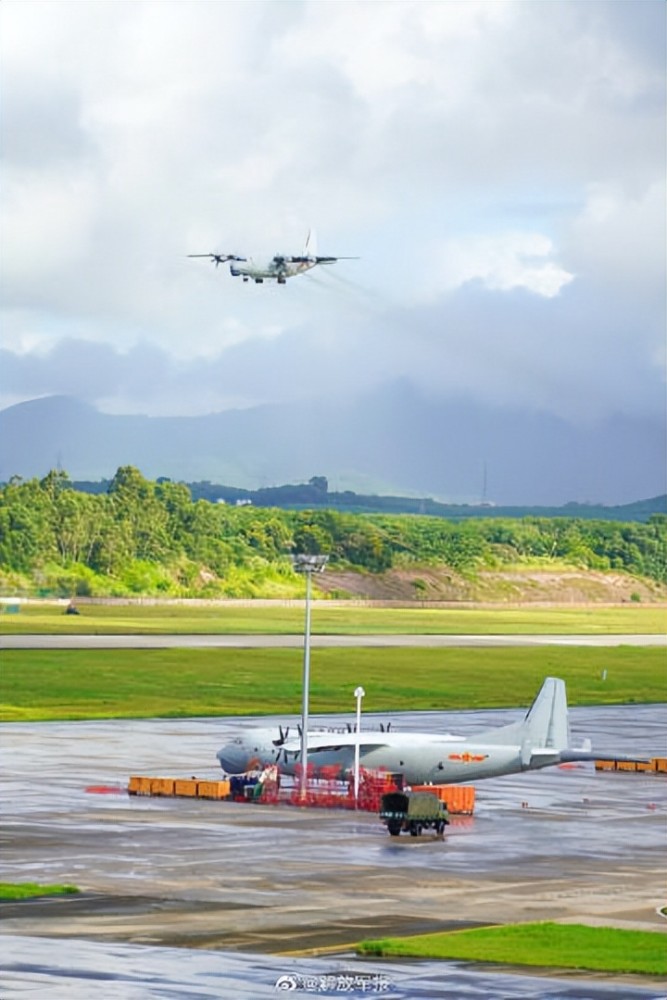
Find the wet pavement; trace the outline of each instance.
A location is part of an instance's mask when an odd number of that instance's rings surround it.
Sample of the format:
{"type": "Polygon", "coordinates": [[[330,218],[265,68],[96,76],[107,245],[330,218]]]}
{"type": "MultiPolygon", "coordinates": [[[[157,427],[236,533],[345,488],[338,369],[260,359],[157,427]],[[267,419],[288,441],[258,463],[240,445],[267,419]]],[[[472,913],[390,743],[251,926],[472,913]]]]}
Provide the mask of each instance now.
{"type": "MultiPolygon", "coordinates": [[[[82,896],[2,905],[2,997],[96,997],[100,978],[106,997],[255,997],[275,995],[279,975],[302,976],[295,992],[337,996],[343,992],[332,979],[324,990],[306,978],[346,969],[390,972],[391,985],[381,995],[396,997],[659,997],[667,991],[648,982],[618,980],[577,975],[557,979],[476,969],[456,963],[378,963],[347,956],[294,957],[294,952],[336,947],[344,953],[360,938],[518,920],[551,919],[667,931],[667,923],[655,911],[665,900],[667,781],[656,775],[601,773],[584,764],[478,782],[475,817],[455,820],[444,838],[391,838],[372,814],[187,800],[128,797],[123,790],[131,773],[218,778],[214,752],[242,725],[268,723],[265,718],[6,724],[1,732],[4,763],[0,802],[3,817],[1,881],[73,882],[83,890],[82,896]],[[85,791],[92,786],[119,789],[106,795],[85,791]]],[[[631,706],[570,710],[574,743],[590,735],[595,749],[665,757],[665,706],[631,706]]],[[[518,719],[525,711],[501,711],[365,715],[364,726],[391,719],[394,728],[471,733],[518,719]]],[[[341,717],[317,717],[312,724],[341,724],[341,717]]],[[[374,995],[368,986],[354,995],[374,995]]]]}
{"type": "Polygon", "coordinates": [[[582,1000],[665,1000],[665,993],[658,987],[640,985],[629,980],[603,983],[596,977],[582,978],[581,973],[570,978],[509,974],[491,966],[482,972],[454,962],[397,961],[393,962],[361,961],[351,955],[305,960],[280,957],[198,951],[186,952],[165,948],[141,948],[129,945],[101,945],[96,942],[69,940],[66,948],[48,939],[5,937],[1,966],[3,1000],[37,997],[52,1000],[146,1000],[150,998],[201,1000],[254,1000],[289,993],[296,997],[383,997],[389,1000],[582,1000]]]}

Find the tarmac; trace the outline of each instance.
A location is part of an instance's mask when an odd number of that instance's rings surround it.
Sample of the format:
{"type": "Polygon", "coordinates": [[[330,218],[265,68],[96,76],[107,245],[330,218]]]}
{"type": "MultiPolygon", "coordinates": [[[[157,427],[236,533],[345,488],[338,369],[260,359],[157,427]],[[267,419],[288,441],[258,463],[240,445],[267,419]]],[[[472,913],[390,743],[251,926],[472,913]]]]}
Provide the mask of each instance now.
{"type": "MultiPolygon", "coordinates": [[[[425,634],[311,635],[310,644],[313,648],[414,647],[424,648],[574,646],[602,647],[631,646],[636,647],[667,646],[667,634],[536,634],[532,635],[504,634],[439,634],[425,634]]],[[[0,636],[0,649],[105,649],[222,648],[301,648],[304,642],[303,634],[155,634],[21,634],[0,636]]]]}
{"type": "MultiPolygon", "coordinates": [[[[4,1000],[25,995],[31,985],[50,985],[36,996],[92,997],[90,968],[109,975],[102,994],[106,997],[255,997],[275,994],[280,975],[301,975],[299,991],[312,992],[303,976],[328,976],[344,967],[393,976],[383,995],[401,997],[663,997],[666,985],[643,977],[551,976],[541,984],[539,973],[513,973],[452,963],[380,963],[354,958],[351,946],[365,938],[527,920],[549,920],[667,931],[658,907],[665,905],[667,781],[658,775],[595,772],[588,764],[478,782],[475,816],[455,819],[442,840],[434,836],[390,838],[375,814],[221,802],[129,797],[125,791],[130,774],[218,778],[214,752],[239,728],[267,719],[126,720],[72,723],[8,724],[3,727],[4,768],[0,796],[3,818],[1,880],[75,884],[83,890],[78,896],[0,904],[4,1000]],[[111,970],[119,965],[145,970],[120,988],[111,970]],[[492,978],[503,992],[483,992],[492,978]]],[[[574,743],[591,736],[595,750],[665,756],[665,705],[570,709],[574,743]]],[[[469,733],[518,719],[523,710],[365,716],[364,726],[391,719],[393,728],[469,733]]],[[[318,717],[312,724],[340,724],[341,717],[318,717]]],[[[295,716],[269,721],[295,724],[295,716]]]]}

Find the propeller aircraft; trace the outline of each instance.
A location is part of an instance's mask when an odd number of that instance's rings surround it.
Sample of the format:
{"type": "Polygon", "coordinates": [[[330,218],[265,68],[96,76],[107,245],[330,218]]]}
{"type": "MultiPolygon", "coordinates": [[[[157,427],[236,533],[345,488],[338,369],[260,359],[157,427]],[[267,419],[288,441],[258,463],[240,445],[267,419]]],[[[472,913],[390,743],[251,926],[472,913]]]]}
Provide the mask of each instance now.
{"type": "MultiPolygon", "coordinates": [[[[349,724],[346,730],[308,730],[308,765],[337,765],[343,778],[353,773],[355,750],[358,745],[360,766],[368,770],[380,769],[403,774],[409,785],[469,783],[477,780],[578,761],[594,761],[598,756],[608,760],[633,761],[646,759],[605,753],[593,754],[589,740],[580,749],[571,747],[565,684],[562,679],[547,677],[523,720],[481,733],[475,738],[443,734],[390,731],[390,724],[380,729],[355,732],[349,724]]],[[[221,766],[227,774],[240,774],[255,768],[278,765],[284,774],[296,774],[301,761],[300,731],[296,737],[290,736],[290,727],[277,729],[253,728],[234,738],[216,753],[221,766]]]]}
{"type": "Polygon", "coordinates": [[[257,261],[253,258],[224,253],[187,254],[192,258],[210,258],[217,268],[222,263],[230,262],[230,274],[235,277],[241,276],[244,282],[251,280],[259,284],[267,280],[274,280],[279,284],[286,284],[287,278],[302,274],[316,266],[335,263],[339,260],[360,259],[356,257],[317,256],[311,246],[314,241],[310,233],[303,253],[295,255],[277,254],[263,261],[257,261]]]}

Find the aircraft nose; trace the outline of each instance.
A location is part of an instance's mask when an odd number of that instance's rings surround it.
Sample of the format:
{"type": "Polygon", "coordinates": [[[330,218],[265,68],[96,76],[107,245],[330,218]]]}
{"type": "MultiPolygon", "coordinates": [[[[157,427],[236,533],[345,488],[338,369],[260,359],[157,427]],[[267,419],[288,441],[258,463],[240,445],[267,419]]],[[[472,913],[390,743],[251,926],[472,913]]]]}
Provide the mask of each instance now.
{"type": "Polygon", "coordinates": [[[219,750],[216,755],[223,770],[228,774],[234,775],[244,773],[246,769],[246,759],[247,755],[239,747],[232,744],[228,744],[219,750]]]}

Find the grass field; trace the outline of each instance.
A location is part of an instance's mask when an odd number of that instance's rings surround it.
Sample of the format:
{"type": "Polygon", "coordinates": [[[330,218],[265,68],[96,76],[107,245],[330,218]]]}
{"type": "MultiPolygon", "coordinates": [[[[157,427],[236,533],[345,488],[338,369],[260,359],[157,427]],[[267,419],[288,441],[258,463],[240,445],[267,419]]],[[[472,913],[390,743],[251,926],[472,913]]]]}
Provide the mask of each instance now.
{"type": "Polygon", "coordinates": [[[434,959],[454,959],[520,965],[661,976],[667,974],[667,938],[663,933],[548,923],[511,925],[364,942],[356,949],[361,954],[379,956],[406,956],[434,959]]]}
{"type": "MultiPolygon", "coordinates": [[[[588,606],[469,608],[388,608],[345,606],[332,607],[319,604],[313,606],[312,634],[434,634],[663,634],[667,629],[667,609],[659,605],[588,606]]],[[[231,634],[242,633],[292,634],[303,632],[304,626],[303,602],[288,605],[277,603],[252,607],[231,603],[214,606],[163,605],[153,606],[131,605],[80,605],[79,616],[64,614],[64,607],[55,605],[23,605],[18,613],[0,614],[0,633],[71,634],[123,633],[231,634]]]]}
{"type": "MultiPolygon", "coordinates": [[[[0,680],[0,721],[30,721],[68,719],[283,714],[298,714],[301,705],[302,653],[300,649],[227,649],[191,650],[3,650],[0,680]]],[[[667,675],[664,648],[623,646],[607,648],[545,646],[538,648],[454,648],[443,650],[428,648],[385,648],[315,649],[311,651],[310,710],[314,713],[353,712],[353,690],[361,682],[365,689],[364,711],[450,710],[504,707],[527,708],[546,675],[565,679],[570,705],[667,702],[667,675]]]]}
{"type": "Polygon", "coordinates": [[[18,900],[43,896],[75,894],[79,892],[79,888],[69,885],[42,885],[34,883],[0,883],[0,900],[18,900]]]}

